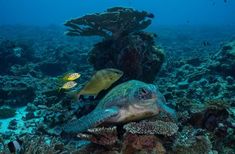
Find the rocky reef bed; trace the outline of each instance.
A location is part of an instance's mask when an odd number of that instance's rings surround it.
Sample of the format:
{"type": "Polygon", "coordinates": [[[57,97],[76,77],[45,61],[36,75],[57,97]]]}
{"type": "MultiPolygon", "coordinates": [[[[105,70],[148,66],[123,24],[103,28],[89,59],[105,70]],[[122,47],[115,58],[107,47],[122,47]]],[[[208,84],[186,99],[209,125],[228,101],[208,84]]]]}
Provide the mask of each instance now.
{"type": "MultiPolygon", "coordinates": [[[[140,21],[144,20],[143,25],[133,21],[130,29],[119,31],[114,26],[111,30],[107,24],[102,26],[111,31],[112,36],[101,32],[95,34],[106,38],[102,40],[95,38],[91,39],[71,38],[62,36],[64,30],[57,27],[50,27],[43,29],[32,27],[18,27],[18,31],[13,27],[2,27],[0,31],[0,141],[0,153],[3,153],[4,145],[18,137],[23,140],[24,153],[91,153],[108,153],[112,154],[151,153],[203,154],[212,153],[235,153],[235,73],[235,40],[231,39],[235,34],[235,30],[231,28],[231,33],[221,32],[220,36],[212,29],[208,33],[208,28],[188,29],[184,31],[178,27],[167,29],[156,29],[158,36],[141,31],[148,26],[153,16],[146,12],[132,12],[134,17],[137,13],[140,21]],[[169,106],[176,110],[178,120],[170,119],[167,114],[162,113],[152,118],[116,126],[101,127],[88,129],[87,132],[76,134],[67,134],[63,132],[61,126],[68,121],[75,118],[79,118],[93,110],[98,101],[75,101],[65,93],[58,93],[58,76],[70,70],[78,71],[82,75],[78,84],[78,90],[88,80],[95,71],[107,67],[114,67],[123,70],[125,75],[121,82],[131,79],[136,79],[156,84],[165,97],[169,106]],[[23,37],[18,39],[15,34],[23,37]],[[133,63],[128,63],[129,57],[133,63]],[[210,37],[216,34],[216,38],[210,37]],[[155,46],[161,44],[161,48],[155,46]],[[29,33],[35,35],[30,37],[29,33]],[[203,35],[206,30],[207,34],[203,35]]],[[[72,20],[65,25],[75,28],[70,30],[70,35],[79,35],[85,36],[94,35],[94,29],[91,34],[84,30],[73,33],[80,20],[72,20]]],[[[110,11],[124,11],[120,7],[110,11]]],[[[83,19],[91,19],[84,15],[83,19]]]]}

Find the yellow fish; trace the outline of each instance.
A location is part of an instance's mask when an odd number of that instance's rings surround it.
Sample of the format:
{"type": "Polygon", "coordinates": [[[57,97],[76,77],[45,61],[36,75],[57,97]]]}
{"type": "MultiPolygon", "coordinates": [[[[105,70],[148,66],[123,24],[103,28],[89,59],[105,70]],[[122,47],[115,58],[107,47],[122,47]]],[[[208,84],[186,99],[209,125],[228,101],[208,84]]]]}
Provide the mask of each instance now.
{"type": "Polygon", "coordinates": [[[62,89],[67,90],[72,88],[76,86],[78,84],[74,81],[69,81],[65,83],[60,89],[62,89]]]}
{"type": "Polygon", "coordinates": [[[65,81],[73,81],[79,78],[80,78],[81,74],[77,73],[69,73],[65,75],[62,79],[65,81]]]}
{"type": "Polygon", "coordinates": [[[116,69],[110,68],[106,68],[108,69],[103,69],[98,71],[91,77],[90,81],[87,82],[84,87],[78,94],[78,98],[82,95],[94,96],[95,97],[103,90],[105,90],[109,88],[112,84],[122,77],[123,73],[122,71],[116,69]]]}

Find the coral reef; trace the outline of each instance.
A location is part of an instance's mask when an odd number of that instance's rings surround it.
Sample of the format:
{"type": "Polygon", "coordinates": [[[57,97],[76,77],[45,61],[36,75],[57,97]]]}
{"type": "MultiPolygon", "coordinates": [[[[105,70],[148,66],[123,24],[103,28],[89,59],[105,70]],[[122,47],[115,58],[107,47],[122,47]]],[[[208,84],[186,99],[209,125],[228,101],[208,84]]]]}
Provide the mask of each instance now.
{"type": "Polygon", "coordinates": [[[82,17],[70,20],[65,23],[65,26],[67,26],[70,28],[66,33],[67,35],[72,36],[91,36],[96,35],[101,36],[107,39],[108,38],[112,37],[117,38],[126,33],[129,33],[141,30],[146,28],[151,24],[151,20],[150,19],[154,17],[153,14],[144,11],[140,12],[136,10],[129,8],[118,7],[114,7],[114,8],[107,9],[107,11],[102,13],[98,13],[89,15],[86,15],[82,17]]]}
{"type": "MultiPolygon", "coordinates": [[[[0,26],[0,70],[0,115],[7,111],[4,106],[10,106],[9,109],[15,109],[9,118],[0,119],[0,153],[4,153],[7,143],[14,140],[18,136],[24,140],[24,153],[31,153],[113,153],[117,154],[124,153],[226,153],[235,153],[235,130],[235,106],[234,45],[234,41],[222,37],[214,39],[214,34],[218,34],[218,29],[214,30],[211,39],[200,30],[191,29],[191,31],[184,27],[173,30],[171,28],[161,29],[159,26],[157,39],[153,34],[140,31],[149,26],[147,21],[141,29],[130,28],[123,32],[114,30],[100,43],[100,39],[79,37],[74,38],[62,36],[63,30],[55,27],[45,28],[19,27],[8,27],[0,26]],[[120,82],[134,78],[159,85],[159,89],[164,95],[169,106],[177,111],[178,121],[174,121],[162,113],[153,118],[112,127],[107,124],[100,128],[95,128],[81,134],[69,135],[62,131],[63,124],[73,119],[77,119],[93,110],[102,96],[95,100],[75,101],[64,92],[58,93],[58,76],[73,69],[81,74],[81,79],[78,80],[78,91],[97,69],[111,66],[124,69],[126,75],[120,82]],[[201,44],[201,40],[209,39],[211,45],[206,47],[201,44]],[[155,44],[155,38],[166,53],[165,57],[162,51],[155,44]],[[222,41],[226,43],[222,47],[218,46],[222,41]],[[24,43],[18,39],[25,39],[24,43]],[[92,65],[88,65],[87,58],[92,65]],[[161,65],[164,58],[165,62],[161,65]]],[[[142,12],[144,16],[139,22],[150,20],[147,14],[142,12]]],[[[91,17],[103,16],[99,21],[103,23],[106,19],[101,13],[91,17]]],[[[84,36],[87,30],[85,27],[78,35],[84,36]]],[[[118,8],[127,13],[129,9],[118,8]]],[[[105,15],[109,14],[106,10],[105,15]]]]}
{"type": "Polygon", "coordinates": [[[193,128],[187,128],[185,127],[178,135],[178,136],[174,143],[173,148],[173,152],[179,154],[189,154],[187,153],[195,154],[199,154],[197,153],[203,154],[207,154],[211,152],[212,150],[212,144],[208,137],[206,136],[201,135],[197,135],[199,132],[196,130],[191,129],[193,128]]]}
{"type": "Polygon", "coordinates": [[[93,49],[89,53],[89,58],[88,60],[96,70],[112,67],[110,68],[118,68],[124,72],[123,80],[126,81],[126,80],[135,79],[147,82],[152,82],[155,78],[156,75],[160,69],[162,64],[164,60],[164,53],[162,49],[157,48],[154,44],[154,37],[152,34],[141,32],[135,32],[117,39],[118,40],[105,40],[95,45],[93,49]],[[148,74],[147,76],[144,74],[148,74]]]}
{"type": "Polygon", "coordinates": [[[72,28],[65,34],[75,36],[88,36],[97,35],[102,36],[105,38],[102,42],[95,44],[89,53],[89,57],[88,61],[91,63],[95,70],[107,68],[116,68],[122,70],[124,73],[123,82],[131,79],[135,79],[147,82],[153,82],[157,73],[158,73],[160,69],[164,59],[164,55],[163,50],[156,47],[154,42],[155,34],[140,31],[146,28],[151,24],[151,18],[153,18],[153,14],[144,11],[140,12],[129,8],[116,7],[109,9],[103,13],[94,14],[71,20],[66,22],[65,25],[72,28]],[[148,73],[148,76],[144,75],[148,73]]]}

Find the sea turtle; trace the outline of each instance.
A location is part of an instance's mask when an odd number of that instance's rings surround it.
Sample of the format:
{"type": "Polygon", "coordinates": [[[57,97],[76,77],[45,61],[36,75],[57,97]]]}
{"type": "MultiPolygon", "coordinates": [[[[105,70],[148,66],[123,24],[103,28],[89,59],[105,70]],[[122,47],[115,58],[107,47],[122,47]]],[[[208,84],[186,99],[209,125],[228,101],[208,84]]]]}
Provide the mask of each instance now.
{"type": "Polygon", "coordinates": [[[90,128],[97,126],[104,123],[127,123],[127,122],[139,120],[153,116],[159,113],[160,109],[174,116],[174,110],[173,110],[165,105],[165,100],[162,94],[161,94],[156,86],[152,84],[148,84],[140,81],[135,80],[131,80],[118,85],[111,90],[99,103],[95,109],[89,114],[65,124],[63,128],[65,132],[70,133],[80,133],[85,131],[90,128]]]}

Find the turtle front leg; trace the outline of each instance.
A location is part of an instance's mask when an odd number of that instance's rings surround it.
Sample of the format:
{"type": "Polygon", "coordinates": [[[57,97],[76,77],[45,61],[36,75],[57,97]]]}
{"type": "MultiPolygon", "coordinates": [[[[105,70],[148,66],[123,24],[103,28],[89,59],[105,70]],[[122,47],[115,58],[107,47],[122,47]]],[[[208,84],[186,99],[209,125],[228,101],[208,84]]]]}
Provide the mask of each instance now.
{"type": "Polygon", "coordinates": [[[88,130],[90,128],[91,128],[95,127],[99,125],[108,119],[112,117],[117,115],[119,110],[118,109],[117,107],[111,107],[113,108],[105,109],[96,109],[87,115],[84,116],[79,119],[74,120],[64,125],[63,130],[67,133],[81,133],[88,130]]]}

